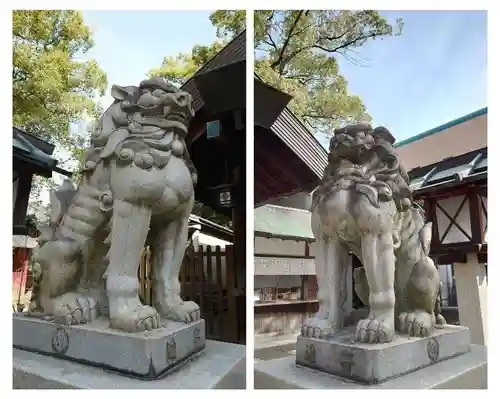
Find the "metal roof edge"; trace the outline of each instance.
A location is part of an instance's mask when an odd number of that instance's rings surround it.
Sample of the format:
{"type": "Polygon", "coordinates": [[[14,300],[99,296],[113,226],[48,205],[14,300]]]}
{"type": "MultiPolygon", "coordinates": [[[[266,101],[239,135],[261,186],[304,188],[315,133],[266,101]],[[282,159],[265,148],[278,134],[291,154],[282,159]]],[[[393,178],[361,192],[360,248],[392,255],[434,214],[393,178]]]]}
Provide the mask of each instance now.
{"type": "Polygon", "coordinates": [[[190,81],[196,76],[200,74],[206,69],[211,66],[212,62],[218,57],[220,53],[224,52],[232,43],[239,39],[241,35],[246,35],[246,28],[245,28],[225,45],[222,49],[218,52],[209,60],[198,69],[192,76],[187,79],[181,87],[182,90],[187,84],[190,81]]]}
{"type": "Polygon", "coordinates": [[[452,127],[463,123],[483,115],[487,114],[488,110],[488,106],[458,118],[446,123],[424,132],[416,135],[409,138],[396,143],[393,145],[397,148],[411,143],[440,132],[452,127]]]}
{"type": "Polygon", "coordinates": [[[271,208],[276,208],[283,209],[311,214],[310,210],[305,209],[301,208],[296,208],[274,204],[266,204],[255,208],[254,207],[254,212],[260,208],[266,208],[264,207],[271,208]]]}

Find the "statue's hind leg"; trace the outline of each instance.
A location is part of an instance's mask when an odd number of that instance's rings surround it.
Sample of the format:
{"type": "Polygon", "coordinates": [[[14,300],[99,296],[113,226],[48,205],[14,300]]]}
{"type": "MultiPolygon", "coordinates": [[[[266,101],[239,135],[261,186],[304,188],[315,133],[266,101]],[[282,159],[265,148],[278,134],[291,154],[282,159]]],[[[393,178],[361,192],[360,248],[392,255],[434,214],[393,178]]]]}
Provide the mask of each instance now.
{"type": "Polygon", "coordinates": [[[47,243],[40,249],[41,253],[41,257],[40,261],[44,264],[40,285],[39,302],[44,312],[54,317],[56,321],[62,324],[71,325],[87,323],[92,321],[97,317],[98,311],[98,298],[88,293],[82,293],[77,290],[82,268],[79,255],[79,246],[76,241],[66,240],[62,240],[47,243]]]}
{"type": "Polygon", "coordinates": [[[439,273],[432,260],[428,257],[423,257],[413,268],[410,277],[406,286],[405,295],[406,304],[408,311],[403,311],[399,316],[398,325],[398,329],[413,336],[422,337],[429,336],[433,330],[433,325],[436,323],[434,311],[439,291],[440,282],[439,273]]]}

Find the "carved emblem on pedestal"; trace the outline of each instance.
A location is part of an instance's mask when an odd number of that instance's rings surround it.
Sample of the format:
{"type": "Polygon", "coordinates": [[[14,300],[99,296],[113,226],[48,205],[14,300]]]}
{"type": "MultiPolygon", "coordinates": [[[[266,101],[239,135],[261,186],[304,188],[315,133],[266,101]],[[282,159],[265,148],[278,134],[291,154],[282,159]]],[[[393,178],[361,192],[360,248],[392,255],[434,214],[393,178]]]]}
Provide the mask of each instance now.
{"type": "Polygon", "coordinates": [[[167,341],[166,348],[166,355],[167,363],[173,362],[176,361],[176,343],[174,338],[170,339],[172,340],[167,341]]]}
{"type": "Polygon", "coordinates": [[[316,353],[315,348],[313,344],[307,344],[305,350],[305,360],[309,363],[316,363],[316,353]]]}
{"type": "Polygon", "coordinates": [[[197,346],[201,338],[201,333],[199,328],[194,328],[193,331],[193,340],[194,346],[197,346]]]}
{"type": "Polygon", "coordinates": [[[67,351],[69,347],[69,338],[68,333],[67,333],[65,328],[61,327],[60,327],[58,328],[57,328],[53,336],[52,341],[52,348],[55,353],[59,355],[64,355],[67,351]]]}
{"type": "Polygon", "coordinates": [[[429,359],[433,362],[437,361],[439,357],[439,343],[437,339],[435,338],[430,338],[427,344],[427,353],[429,357],[429,359]]]}
{"type": "Polygon", "coordinates": [[[342,370],[348,374],[350,377],[352,374],[352,369],[354,365],[355,367],[355,363],[353,359],[354,355],[351,351],[344,351],[340,353],[339,359],[339,363],[341,366],[342,370]]]}

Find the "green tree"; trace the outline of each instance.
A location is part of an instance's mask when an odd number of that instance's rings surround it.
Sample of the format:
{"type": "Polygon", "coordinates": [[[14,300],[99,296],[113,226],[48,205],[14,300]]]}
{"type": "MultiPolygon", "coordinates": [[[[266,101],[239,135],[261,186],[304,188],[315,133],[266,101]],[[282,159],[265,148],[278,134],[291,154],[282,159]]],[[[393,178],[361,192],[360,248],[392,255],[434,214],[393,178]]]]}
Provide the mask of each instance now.
{"type": "MultiPolygon", "coordinates": [[[[93,45],[92,32],[84,23],[81,12],[75,11],[45,10],[13,10],[13,68],[12,72],[13,88],[13,125],[19,128],[56,145],[57,149],[67,153],[59,166],[67,168],[66,163],[70,161],[81,162],[89,136],[84,130],[83,134],[70,133],[70,124],[82,121],[91,122],[100,116],[102,110],[97,102],[98,96],[102,96],[107,86],[107,77],[94,60],[85,61],[81,59],[93,45]]],[[[48,207],[41,200],[43,192],[55,186],[54,180],[35,176],[32,185],[27,223],[33,225],[34,221],[45,221],[48,207]]]]}
{"type": "MultiPolygon", "coordinates": [[[[401,34],[403,23],[399,18],[393,27],[379,12],[370,10],[356,11],[341,10],[337,11],[293,10],[289,11],[254,11],[254,46],[256,57],[255,72],[267,83],[293,96],[289,106],[301,119],[315,131],[328,133],[341,124],[372,120],[360,97],[349,95],[346,79],[341,75],[337,59],[340,55],[355,65],[361,65],[362,61],[356,54],[356,50],[363,46],[367,41],[401,34]]],[[[230,23],[220,18],[220,29],[229,29],[230,23]]]]}
{"type": "Polygon", "coordinates": [[[94,60],[85,61],[81,59],[93,45],[92,32],[84,23],[82,13],[78,11],[56,10],[21,10],[13,12],[13,124],[19,128],[51,142],[68,153],[73,160],[80,160],[88,135],[70,134],[70,124],[99,117],[102,111],[97,101],[98,97],[103,95],[107,86],[107,77],[94,60]]]}
{"type": "Polygon", "coordinates": [[[190,53],[180,53],[176,55],[164,57],[162,64],[160,67],[152,69],[148,74],[150,77],[157,76],[163,77],[173,84],[179,87],[195,73],[199,68],[205,64],[219,52],[226,44],[226,40],[218,40],[208,46],[202,45],[195,45],[190,53]]]}

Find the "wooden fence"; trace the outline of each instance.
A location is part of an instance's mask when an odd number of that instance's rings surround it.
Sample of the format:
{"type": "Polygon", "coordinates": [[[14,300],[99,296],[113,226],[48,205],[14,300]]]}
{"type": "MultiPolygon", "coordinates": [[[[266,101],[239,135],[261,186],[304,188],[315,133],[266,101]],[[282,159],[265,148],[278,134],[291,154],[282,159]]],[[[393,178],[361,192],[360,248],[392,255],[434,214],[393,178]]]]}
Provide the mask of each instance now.
{"type": "MultiPolygon", "coordinates": [[[[192,300],[200,306],[201,316],[206,322],[206,335],[208,339],[238,343],[240,339],[240,333],[238,327],[238,322],[236,298],[234,257],[233,246],[227,246],[225,248],[205,246],[196,251],[191,248],[187,250],[181,268],[179,278],[181,286],[181,296],[184,301],[192,300]]],[[[155,279],[154,272],[151,267],[151,250],[147,247],[144,251],[139,270],[139,277],[141,288],[141,296],[144,303],[151,305],[154,301],[154,283],[155,279]]]]}

